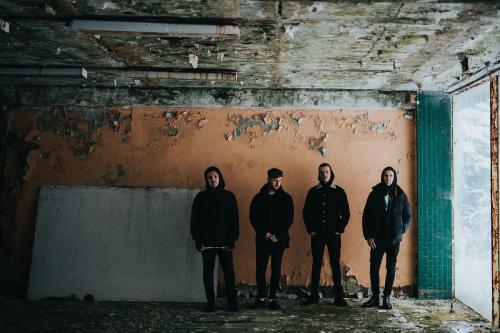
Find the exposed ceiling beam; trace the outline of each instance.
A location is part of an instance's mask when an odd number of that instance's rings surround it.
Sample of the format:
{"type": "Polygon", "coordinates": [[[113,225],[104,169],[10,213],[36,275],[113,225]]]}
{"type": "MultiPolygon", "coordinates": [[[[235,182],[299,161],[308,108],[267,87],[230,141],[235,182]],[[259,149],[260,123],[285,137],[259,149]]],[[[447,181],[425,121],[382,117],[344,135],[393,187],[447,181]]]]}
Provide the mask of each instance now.
{"type": "Polygon", "coordinates": [[[239,25],[233,25],[196,24],[180,23],[169,23],[149,22],[127,21],[84,20],[82,19],[76,19],[71,22],[72,29],[96,35],[142,35],[158,37],[199,37],[222,38],[239,38],[239,25]]]}
{"type": "Polygon", "coordinates": [[[489,79],[490,75],[500,72],[500,62],[492,66],[487,66],[473,74],[464,79],[453,84],[445,91],[451,94],[455,93],[460,92],[462,88],[465,88],[471,85],[475,85],[476,84],[484,79],[489,79]]]}

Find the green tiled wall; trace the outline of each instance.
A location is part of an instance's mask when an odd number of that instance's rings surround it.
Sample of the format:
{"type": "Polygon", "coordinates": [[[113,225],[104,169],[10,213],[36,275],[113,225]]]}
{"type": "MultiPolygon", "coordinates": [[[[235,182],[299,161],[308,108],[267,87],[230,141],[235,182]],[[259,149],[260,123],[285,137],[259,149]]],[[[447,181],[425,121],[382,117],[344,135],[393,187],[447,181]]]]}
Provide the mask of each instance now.
{"type": "Polygon", "coordinates": [[[423,92],[418,94],[417,121],[417,133],[418,227],[418,297],[427,299],[440,298],[450,298],[452,294],[452,175],[452,139],[451,116],[451,99],[449,94],[434,92],[423,92]]]}

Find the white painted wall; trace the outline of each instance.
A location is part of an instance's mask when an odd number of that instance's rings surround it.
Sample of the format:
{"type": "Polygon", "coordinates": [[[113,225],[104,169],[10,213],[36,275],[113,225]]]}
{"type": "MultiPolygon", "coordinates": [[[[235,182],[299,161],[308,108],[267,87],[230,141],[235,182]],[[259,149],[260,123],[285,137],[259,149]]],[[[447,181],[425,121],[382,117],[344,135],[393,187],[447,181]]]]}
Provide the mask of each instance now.
{"type": "Polygon", "coordinates": [[[201,256],[196,250],[189,232],[189,224],[192,201],[198,190],[153,188],[118,188],[71,186],[43,186],[40,192],[28,298],[35,299],[46,297],[63,297],[74,294],[80,297],[90,293],[98,300],[193,301],[205,301],[202,279],[202,265],[201,256]]]}
{"type": "Polygon", "coordinates": [[[453,97],[453,126],[454,148],[453,156],[454,180],[454,268],[455,297],[491,321],[492,317],[491,225],[491,188],[490,177],[491,168],[490,159],[490,111],[489,82],[487,82],[453,97]]]}

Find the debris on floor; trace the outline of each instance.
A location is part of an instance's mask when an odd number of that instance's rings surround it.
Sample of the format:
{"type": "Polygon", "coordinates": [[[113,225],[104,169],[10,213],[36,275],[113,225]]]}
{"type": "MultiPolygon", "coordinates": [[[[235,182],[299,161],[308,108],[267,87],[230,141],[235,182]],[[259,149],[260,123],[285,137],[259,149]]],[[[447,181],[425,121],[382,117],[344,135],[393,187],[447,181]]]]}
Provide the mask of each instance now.
{"type": "Polygon", "coordinates": [[[323,299],[318,305],[306,306],[300,305],[300,300],[279,300],[282,310],[273,312],[267,308],[252,310],[253,299],[239,299],[241,311],[235,313],[226,311],[226,301],[219,297],[215,313],[204,313],[204,303],[123,302],[104,302],[80,301],[74,298],[56,298],[37,301],[15,300],[0,299],[0,332],[7,332],[148,332],[325,332],[492,332],[491,324],[467,307],[458,302],[454,302],[454,311],[450,312],[450,300],[419,300],[407,298],[392,298],[394,308],[389,311],[378,309],[365,309],[360,306],[365,299],[348,299],[349,307],[341,308],[333,305],[333,299],[323,299]]]}

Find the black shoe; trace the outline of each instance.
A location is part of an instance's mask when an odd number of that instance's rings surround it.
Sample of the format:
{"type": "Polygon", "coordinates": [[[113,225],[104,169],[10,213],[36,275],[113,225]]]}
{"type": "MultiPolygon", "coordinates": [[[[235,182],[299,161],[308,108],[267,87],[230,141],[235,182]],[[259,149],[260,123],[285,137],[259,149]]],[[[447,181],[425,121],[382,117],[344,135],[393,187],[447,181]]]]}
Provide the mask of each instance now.
{"type": "Polygon", "coordinates": [[[271,310],[277,311],[282,310],[282,308],[278,303],[278,302],[274,300],[269,302],[268,301],[267,307],[271,310]]]}
{"type": "Polygon", "coordinates": [[[389,296],[384,296],[383,299],[383,303],[381,307],[383,309],[388,310],[392,309],[392,307],[389,296]]]}
{"type": "Polygon", "coordinates": [[[307,306],[320,303],[319,302],[319,297],[311,296],[306,299],[306,300],[301,303],[301,305],[307,306]]]}
{"type": "Polygon", "coordinates": [[[347,303],[342,297],[335,297],[334,303],[332,303],[336,306],[343,307],[347,307],[348,304],[347,303]]]}
{"type": "Polygon", "coordinates": [[[376,296],[374,295],[367,301],[362,305],[363,308],[378,307],[380,303],[379,298],[379,297],[377,294],[376,296]]]}
{"type": "Polygon", "coordinates": [[[236,301],[233,301],[228,303],[228,311],[231,312],[238,312],[240,309],[236,301]]]}
{"type": "Polygon", "coordinates": [[[251,309],[256,309],[263,308],[267,305],[266,304],[265,300],[261,299],[262,298],[257,298],[254,303],[253,305],[252,303],[251,309]]]}
{"type": "Polygon", "coordinates": [[[209,304],[208,302],[204,310],[206,312],[214,312],[215,310],[215,303],[213,303],[209,302],[209,304]]]}

